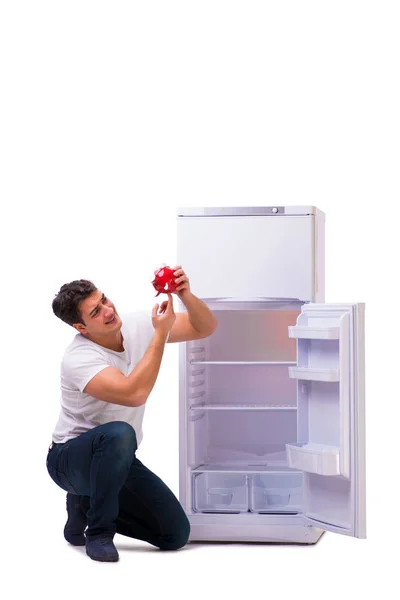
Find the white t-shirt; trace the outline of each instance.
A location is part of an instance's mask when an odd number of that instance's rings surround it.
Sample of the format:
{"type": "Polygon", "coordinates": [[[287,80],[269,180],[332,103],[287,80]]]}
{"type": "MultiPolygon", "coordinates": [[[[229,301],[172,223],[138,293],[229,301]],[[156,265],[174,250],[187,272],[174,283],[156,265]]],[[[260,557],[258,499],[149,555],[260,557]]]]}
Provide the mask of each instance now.
{"type": "Polygon", "coordinates": [[[88,382],[98,373],[105,368],[112,366],[118,368],[126,377],[130,374],[141,359],[146,351],[154,335],[154,329],[152,322],[151,311],[139,310],[121,317],[124,352],[117,352],[106,348],[97,344],[78,333],[66,350],[61,365],[61,409],[58,421],[52,436],[53,441],[57,443],[63,443],[99,425],[114,421],[124,421],[130,424],[135,430],[138,447],[143,438],[142,427],[145,405],[137,407],[129,407],[99,400],[83,391],[88,382]]]}

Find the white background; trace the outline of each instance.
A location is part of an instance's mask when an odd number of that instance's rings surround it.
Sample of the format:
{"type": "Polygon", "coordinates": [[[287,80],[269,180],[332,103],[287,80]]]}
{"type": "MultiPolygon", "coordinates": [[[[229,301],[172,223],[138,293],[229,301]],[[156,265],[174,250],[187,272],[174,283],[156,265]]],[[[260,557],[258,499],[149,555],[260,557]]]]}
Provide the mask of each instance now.
{"type": "MultiPolygon", "coordinates": [[[[3,1],[0,11],[1,105],[1,368],[2,547],[6,570],[0,585],[8,589],[7,598],[35,595],[42,598],[142,597],[241,598],[334,598],[368,594],[397,597],[399,587],[394,559],[398,552],[398,363],[399,193],[399,29],[398,2],[250,1],[79,2],[3,1]],[[160,552],[147,544],[116,535],[121,560],[114,565],[97,563],[64,541],[65,495],[49,478],[44,461],[59,409],[59,362],[74,332],[51,313],[51,301],[62,284],[77,278],[91,278],[115,303],[119,311],[152,307],[156,302],[150,281],[154,267],[161,263],[176,265],[176,207],[181,206],[314,205],[326,212],[326,302],[366,302],[367,476],[367,541],[327,533],[316,546],[245,544],[190,544],[179,552],[160,552]]],[[[158,381],[149,399],[144,422],[144,439],[137,455],[178,494],[178,345],[167,345],[158,381]]]]}

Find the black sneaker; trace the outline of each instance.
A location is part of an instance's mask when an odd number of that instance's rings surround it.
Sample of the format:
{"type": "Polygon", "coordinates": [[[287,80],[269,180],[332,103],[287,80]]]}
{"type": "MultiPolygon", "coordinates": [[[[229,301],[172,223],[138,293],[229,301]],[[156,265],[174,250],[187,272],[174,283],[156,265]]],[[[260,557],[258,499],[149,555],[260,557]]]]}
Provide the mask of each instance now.
{"type": "Polygon", "coordinates": [[[94,560],[105,562],[114,562],[119,560],[119,555],[112,538],[108,537],[101,538],[100,538],[89,540],[91,539],[86,539],[86,552],[88,556],[94,560]]]}
{"type": "Polygon", "coordinates": [[[64,530],[64,537],[69,543],[75,546],[84,546],[86,543],[86,539],[84,533],[87,525],[86,514],[82,508],[80,500],[80,496],[68,493],[66,499],[66,505],[68,517],[64,530]]]}

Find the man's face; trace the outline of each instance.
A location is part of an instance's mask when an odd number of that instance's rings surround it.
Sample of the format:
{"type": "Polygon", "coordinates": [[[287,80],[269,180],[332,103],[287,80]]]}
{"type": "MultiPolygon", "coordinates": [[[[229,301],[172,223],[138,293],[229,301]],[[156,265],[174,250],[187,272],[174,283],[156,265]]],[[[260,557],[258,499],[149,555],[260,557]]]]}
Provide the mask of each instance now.
{"type": "Polygon", "coordinates": [[[80,311],[84,324],[74,324],[74,328],[81,333],[90,337],[104,336],[119,331],[122,325],[122,322],[112,302],[100,291],[96,290],[80,304],[80,311]]]}

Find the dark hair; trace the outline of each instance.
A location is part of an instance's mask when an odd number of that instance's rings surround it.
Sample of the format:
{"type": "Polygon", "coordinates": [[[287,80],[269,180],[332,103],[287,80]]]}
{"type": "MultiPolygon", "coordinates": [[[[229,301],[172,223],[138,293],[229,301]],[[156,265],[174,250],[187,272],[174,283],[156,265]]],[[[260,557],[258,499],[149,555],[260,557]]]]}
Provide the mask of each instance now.
{"type": "Polygon", "coordinates": [[[55,315],[63,321],[71,326],[76,323],[80,323],[84,325],[79,308],[80,304],[84,300],[97,290],[96,286],[90,281],[82,279],[73,281],[62,286],[54,299],[52,303],[52,308],[55,315]]]}

